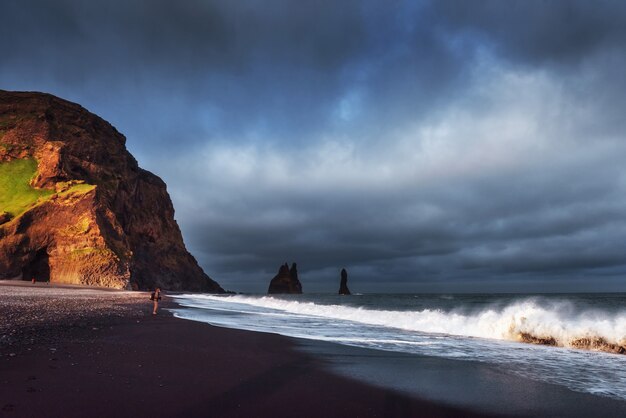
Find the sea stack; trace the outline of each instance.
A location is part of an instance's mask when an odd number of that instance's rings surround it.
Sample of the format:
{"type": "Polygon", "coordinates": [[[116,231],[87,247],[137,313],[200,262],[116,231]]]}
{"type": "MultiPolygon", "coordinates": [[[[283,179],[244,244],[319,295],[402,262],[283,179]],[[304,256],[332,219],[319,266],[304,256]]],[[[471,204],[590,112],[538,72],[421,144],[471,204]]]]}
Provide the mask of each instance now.
{"type": "Polygon", "coordinates": [[[278,273],[271,281],[268,290],[268,294],[302,294],[302,286],[298,278],[297,267],[296,263],[292,263],[291,270],[286,262],[279,269],[278,273]]]}
{"type": "Polygon", "coordinates": [[[180,230],[174,218],[174,209],[164,182],[157,176],[140,168],[125,146],[126,138],[107,122],[78,105],[48,94],[0,91],[0,279],[18,279],[43,281],[131,289],[148,289],[159,286],[165,289],[222,293],[223,289],[206,275],[191,254],[186,250],[180,230]]]}
{"type": "Polygon", "coordinates": [[[347,272],[345,268],[344,267],[341,271],[341,277],[340,286],[338,294],[343,295],[351,295],[350,291],[347,286],[347,280],[348,276],[347,272]]]}

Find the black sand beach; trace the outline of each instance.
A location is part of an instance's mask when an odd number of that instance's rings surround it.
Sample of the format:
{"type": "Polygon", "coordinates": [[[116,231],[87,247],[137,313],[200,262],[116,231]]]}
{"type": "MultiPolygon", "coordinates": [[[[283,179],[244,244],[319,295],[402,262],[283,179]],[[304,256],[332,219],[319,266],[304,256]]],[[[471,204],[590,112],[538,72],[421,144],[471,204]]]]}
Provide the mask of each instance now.
{"type": "MultiPolygon", "coordinates": [[[[147,294],[96,290],[69,289],[59,287],[2,285],[0,289],[0,314],[3,319],[2,330],[4,336],[0,350],[0,417],[132,417],[145,416],[174,417],[253,417],[358,417],[430,416],[435,417],[476,416],[480,414],[423,400],[391,390],[385,390],[327,372],[322,363],[311,356],[295,350],[294,341],[280,336],[225,329],[175,318],[164,310],[153,318],[147,294]]],[[[162,308],[173,305],[167,299],[162,308]]]]}
{"type": "Polygon", "coordinates": [[[511,376],[484,364],[405,355],[292,339],[276,335],[227,329],[175,318],[166,310],[178,306],[166,297],[158,316],[152,316],[147,293],[103,290],[4,282],[0,287],[0,406],[0,417],[136,417],[140,416],[187,417],[347,417],[560,416],[625,416],[626,403],[511,376]]]}

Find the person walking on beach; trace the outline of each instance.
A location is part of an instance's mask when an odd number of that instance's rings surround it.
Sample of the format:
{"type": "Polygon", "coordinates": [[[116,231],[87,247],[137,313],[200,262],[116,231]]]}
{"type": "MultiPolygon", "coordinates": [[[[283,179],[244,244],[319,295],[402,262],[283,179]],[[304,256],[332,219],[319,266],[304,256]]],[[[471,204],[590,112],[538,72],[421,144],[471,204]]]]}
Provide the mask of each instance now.
{"type": "Polygon", "coordinates": [[[161,301],[161,291],[160,287],[156,287],[154,292],[152,292],[150,300],[154,301],[153,302],[153,315],[157,315],[158,303],[160,299],[161,301]]]}

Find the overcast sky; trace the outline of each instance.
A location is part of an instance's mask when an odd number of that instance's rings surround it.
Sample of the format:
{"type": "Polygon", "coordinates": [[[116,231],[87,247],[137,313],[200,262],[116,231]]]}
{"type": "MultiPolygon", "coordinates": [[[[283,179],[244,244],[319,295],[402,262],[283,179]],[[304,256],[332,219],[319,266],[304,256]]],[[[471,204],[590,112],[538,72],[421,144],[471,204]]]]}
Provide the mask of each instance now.
{"type": "Polygon", "coordinates": [[[341,267],[347,267],[352,292],[523,291],[626,291],[626,1],[328,1],[2,0],[0,23],[0,89],[46,91],[78,103],[112,123],[128,138],[127,146],[141,165],[166,180],[186,244],[208,274],[229,290],[263,292],[280,264],[297,260],[304,291],[337,291],[341,267]]]}

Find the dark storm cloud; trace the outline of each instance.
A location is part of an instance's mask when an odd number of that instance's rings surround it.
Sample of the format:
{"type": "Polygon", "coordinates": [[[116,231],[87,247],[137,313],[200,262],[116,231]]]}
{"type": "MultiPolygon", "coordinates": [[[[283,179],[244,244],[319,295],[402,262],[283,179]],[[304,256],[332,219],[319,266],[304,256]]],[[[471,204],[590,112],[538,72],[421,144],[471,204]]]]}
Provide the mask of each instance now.
{"type": "Polygon", "coordinates": [[[371,279],[378,290],[383,290],[386,282],[394,279],[396,283],[439,281],[465,277],[481,280],[491,277],[499,281],[506,275],[532,273],[536,276],[555,276],[614,266],[624,266],[623,249],[626,244],[626,233],[623,196],[615,196],[614,172],[596,173],[593,183],[582,173],[561,173],[551,176],[499,180],[493,179],[445,185],[447,190],[424,190],[413,199],[384,192],[372,191],[371,195],[360,196],[353,194],[329,199],[320,194],[309,200],[294,199],[299,203],[289,203],[289,193],[274,195],[277,201],[246,196],[242,202],[229,201],[229,207],[219,209],[230,214],[200,225],[200,216],[190,223],[189,234],[201,248],[207,248],[212,256],[211,264],[224,271],[239,273],[239,277],[255,276],[256,282],[273,273],[274,264],[293,259],[298,260],[311,277],[332,280],[337,273],[327,267],[347,265],[358,271],[362,280],[371,279]],[[283,213],[277,223],[262,218],[278,206],[290,208],[291,215],[283,213]],[[424,216],[428,209],[419,206],[425,202],[437,208],[436,215],[424,216]],[[415,208],[415,215],[407,220],[405,212],[407,207],[415,208]],[[241,251],[242,241],[249,252],[241,251]],[[211,231],[195,235],[193,231],[211,231]],[[544,184],[536,182],[540,177],[544,184]]]}
{"type": "Polygon", "coordinates": [[[39,80],[59,93],[70,92],[70,98],[100,110],[104,99],[110,108],[121,103],[143,101],[141,109],[134,109],[133,117],[118,117],[112,122],[129,126],[133,135],[141,133],[151,114],[168,112],[172,100],[181,101],[188,111],[157,122],[161,132],[167,130],[170,136],[184,123],[198,135],[182,138],[185,142],[234,135],[241,139],[262,135],[284,145],[305,140],[329,129],[342,130],[352,135],[369,136],[376,127],[388,126],[425,111],[452,87],[450,83],[463,68],[464,53],[449,50],[444,40],[422,18],[422,7],[390,7],[372,2],[317,2],[309,4],[288,1],[272,2],[270,7],[257,2],[147,1],[78,2],[65,0],[53,3],[42,1],[9,2],[0,30],[6,42],[5,68],[21,72],[15,81],[13,71],[3,76],[10,81],[28,86],[23,80],[39,80]],[[344,96],[348,102],[352,94],[359,99],[349,118],[337,118],[337,107],[344,96]],[[363,126],[362,122],[373,118],[380,122],[363,126]]]}
{"type": "Polygon", "coordinates": [[[101,75],[113,69],[130,70],[144,70],[151,67],[157,73],[177,73],[186,67],[186,75],[203,74],[207,68],[226,69],[235,77],[248,70],[251,63],[274,61],[278,64],[288,63],[316,68],[333,68],[349,57],[349,53],[358,47],[362,33],[360,16],[349,11],[355,7],[348,2],[343,3],[346,7],[314,7],[274,1],[274,7],[266,9],[255,1],[227,2],[188,1],[176,3],[164,0],[91,2],[61,0],[52,4],[46,0],[6,1],[3,26],[4,33],[15,41],[32,47],[28,54],[22,54],[15,48],[6,52],[5,59],[30,62],[59,54],[63,56],[51,64],[58,71],[67,74],[94,73],[101,75]],[[50,48],[51,43],[62,41],[67,51],[50,48]],[[61,65],[68,58],[75,58],[70,64],[61,65]],[[99,68],[92,64],[103,64],[99,68]],[[20,27],[19,33],[12,33],[20,27]]]}
{"type": "Polygon", "coordinates": [[[210,274],[228,289],[262,291],[280,262],[298,260],[306,290],[334,290],[338,270],[345,265],[362,290],[426,291],[563,290],[624,289],[626,230],[626,120],[623,116],[626,103],[626,28],[626,7],[622,2],[526,1],[307,2],[116,0],[105,2],[23,0],[3,2],[0,18],[0,89],[44,90],[78,102],[107,119],[128,136],[128,146],[142,165],[166,179],[188,247],[210,274]]]}
{"type": "MultiPolygon", "coordinates": [[[[183,102],[187,107],[200,106],[207,110],[175,115],[171,125],[187,124],[201,132],[202,124],[207,123],[209,128],[245,133],[249,130],[257,132],[271,121],[280,120],[271,128],[280,136],[300,125],[304,132],[323,116],[328,101],[333,99],[341,77],[336,71],[359,50],[364,28],[360,14],[350,13],[350,2],[338,7],[316,7],[279,2],[267,9],[257,2],[145,1],[79,2],[20,1],[8,3],[2,16],[3,68],[28,74],[16,78],[23,80],[44,80],[58,92],[72,91],[75,98],[98,102],[98,93],[105,93],[109,101],[146,100],[151,111],[167,112],[171,100],[183,102]],[[241,114],[246,114],[247,124],[240,123],[241,114]]],[[[133,117],[140,120],[149,118],[136,108],[133,117]]],[[[134,125],[125,117],[122,122],[134,125]]],[[[5,78],[15,76],[11,71],[5,78]]]]}
{"type": "Polygon", "coordinates": [[[488,0],[477,2],[462,2],[451,0],[433,2],[433,15],[440,18],[446,28],[452,31],[464,31],[469,35],[482,36],[488,43],[497,48],[499,53],[529,65],[552,63],[574,64],[591,56],[598,50],[613,49],[622,49],[626,38],[626,27],[623,20],[626,15],[626,4],[620,1],[606,0],[592,2],[578,1],[513,0],[509,1],[488,0]]]}

